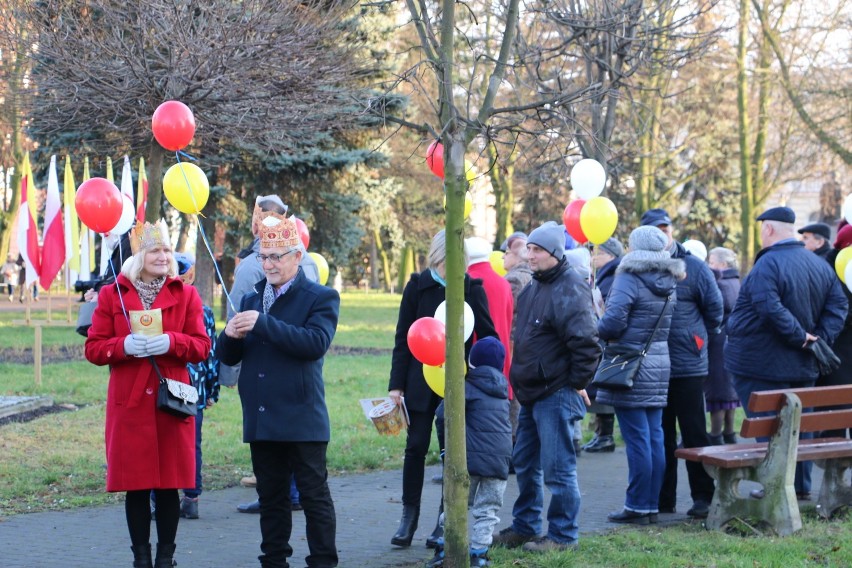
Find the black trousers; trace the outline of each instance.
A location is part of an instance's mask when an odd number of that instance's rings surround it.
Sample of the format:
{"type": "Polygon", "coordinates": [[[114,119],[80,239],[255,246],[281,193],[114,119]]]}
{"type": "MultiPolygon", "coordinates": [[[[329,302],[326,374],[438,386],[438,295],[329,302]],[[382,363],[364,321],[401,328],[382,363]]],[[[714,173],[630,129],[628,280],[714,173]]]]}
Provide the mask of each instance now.
{"type": "Polygon", "coordinates": [[[432,426],[435,416],[435,412],[440,400],[434,395],[426,412],[409,411],[410,424],[408,429],[403,468],[403,490],[402,499],[403,505],[420,507],[424,480],[425,458],[429,448],[432,436],[432,426]]]}
{"type": "MultiPolygon", "coordinates": [[[[677,480],[678,460],[674,455],[677,445],[677,427],[679,427],[684,448],[701,447],[710,445],[706,429],[706,421],[703,386],[706,376],[697,377],[671,377],[669,384],[667,406],[663,409],[662,422],[666,463],[664,478],[659,501],[660,510],[675,509],[677,495],[677,480]]],[[[702,463],[687,461],[686,465],[693,502],[701,501],[710,504],[714,493],[714,481],[704,469],[702,463]]]]}
{"type": "Polygon", "coordinates": [[[296,477],[306,520],[306,534],[310,553],[306,560],[307,566],[326,568],[338,566],[338,559],[335,540],[336,536],[336,515],[327,482],[326,452],[327,442],[252,442],[250,446],[253,468],[257,481],[257,491],[260,503],[261,550],[263,554],[259,558],[263,567],[284,568],[289,566],[287,559],[294,553],[289,542],[292,530],[292,514],[290,494],[291,475],[296,477]]]}

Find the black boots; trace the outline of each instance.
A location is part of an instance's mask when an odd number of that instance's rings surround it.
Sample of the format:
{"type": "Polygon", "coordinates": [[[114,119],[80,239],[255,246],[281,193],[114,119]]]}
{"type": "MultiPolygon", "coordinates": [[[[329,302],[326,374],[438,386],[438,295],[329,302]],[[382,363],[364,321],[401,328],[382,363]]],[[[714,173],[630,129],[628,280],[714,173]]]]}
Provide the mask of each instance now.
{"type": "Polygon", "coordinates": [[[151,547],[149,543],[145,545],[135,546],[131,546],[131,549],[134,555],[134,559],[133,568],[153,568],[151,553],[151,547]]]}
{"type": "Polygon", "coordinates": [[[177,564],[173,559],[176,546],[175,544],[158,544],[156,554],[154,568],[171,568],[177,564]]]}
{"type": "Polygon", "coordinates": [[[417,527],[419,516],[419,507],[414,506],[404,505],[402,518],[397,531],[391,539],[391,544],[397,546],[406,547],[410,546],[412,540],[417,527]]]}
{"type": "Polygon", "coordinates": [[[430,536],[426,539],[426,547],[433,549],[438,549],[442,541],[443,535],[444,534],[441,516],[442,516],[444,510],[443,503],[443,498],[442,500],[439,509],[438,517],[435,528],[430,536]]]}
{"type": "Polygon", "coordinates": [[[596,423],[595,436],[590,442],[583,446],[584,450],[590,453],[611,452],[615,451],[615,444],[613,435],[615,418],[613,414],[599,414],[596,414],[596,423]]]}

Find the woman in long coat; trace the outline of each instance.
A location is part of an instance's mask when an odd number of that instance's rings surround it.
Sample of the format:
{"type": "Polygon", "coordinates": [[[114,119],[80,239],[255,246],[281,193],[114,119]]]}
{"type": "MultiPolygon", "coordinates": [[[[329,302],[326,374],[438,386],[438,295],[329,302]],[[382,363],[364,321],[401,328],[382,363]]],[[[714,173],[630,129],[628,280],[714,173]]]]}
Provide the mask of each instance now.
{"type": "MultiPolygon", "coordinates": [[[[432,436],[432,425],[437,407],[442,399],[430,389],[423,376],[423,366],[410,352],[407,341],[408,330],[415,321],[423,317],[433,317],[437,308],[445,299],[445,266],[446,251],[445,234],[443,230],[434,236],[428,255],[428,269],[412,275],[403,292],[398,318],[389,384],[389,397],[398,405],[403,396],[410,420],[407,436],[403,470],[403,515],[398,529],[390,541],[393,545],[406,547],[410,545],[418,523],[424,475],[425,459],[432,436]]],[[[488,309],[487,299],[482,282],[464,275],[465,301],[471,306],[474,316],[474,331],[477,338],[497,336],[488,309]]],[[[465,361],[473,344],[473,335],[465,342],[465,361]]],[[[434,544],[434,539],[441,535],[433,533],[429,544],[434,544]]]]}
{"type": "Polygon", "coordinates": [[[623,511],[609,514],[608,521],[619,523],[646,524],[655,520],[659,510],[659,496],[666,464],[662,423],[662,409],[666,406],[670,369],[668,341],[672,313],[675,307],[677,282],[685,276],[685,267],[682,260],[672,258],[665,249],[669,238],[655,226],[642,226],[632,232],[629,239],[630,252],[624,256],[617,270],[614,282],[607,299],[606,309],[598,325],[599,337],[604,340],[641,351],[652,336],[652,341],[630,390],[618,391],[598,388],[597,402],[614,407],[626,448],[628,464],[628,485],[623,511]]]}
{"type": "Polygon", "coordinates": [[[125,262],[115,284],[103,288],[99,293],[85,347],[86,359],[97,365],[109,365],[110,372],[107,396],[105,433],[107,468],[106,490],[110,492],[127,492],[125,506],[135,568],[149,568],[153,565],[149,541],[151,517],[149,494],[154,491],[157,503],[156,523],[159,542],[157,547],[156,568],[172,566],[179,515],[178,489],[195,486],[195,418],[178,418],[156,408],[159,379],[151,360],[153,356],[163,377],[190,384],[187,364],[202,362],[210,352],[211,342],[205,330],[200,296],[192,286],[184,286],[179,278],[165,223],[161,221],[155,225],[146,223],[135,230],[132,242],[135,254],[125,262]],[[149,336],[130,332],[130,318],[135,310],[162,310],[162,334],[149,336]]]}

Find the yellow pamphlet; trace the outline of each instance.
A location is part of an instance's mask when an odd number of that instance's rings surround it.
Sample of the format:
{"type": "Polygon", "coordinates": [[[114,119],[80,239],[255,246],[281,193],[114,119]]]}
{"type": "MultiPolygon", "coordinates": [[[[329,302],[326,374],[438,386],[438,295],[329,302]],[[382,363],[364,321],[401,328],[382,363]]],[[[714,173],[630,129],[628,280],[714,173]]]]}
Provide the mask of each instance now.
{"type": "Polygon", "coordinates": [[[160,308],[147,310],[129,310],[131,329],[133,333],[148,336],[155,336],[163,334],[162,312],[160,308]]]}

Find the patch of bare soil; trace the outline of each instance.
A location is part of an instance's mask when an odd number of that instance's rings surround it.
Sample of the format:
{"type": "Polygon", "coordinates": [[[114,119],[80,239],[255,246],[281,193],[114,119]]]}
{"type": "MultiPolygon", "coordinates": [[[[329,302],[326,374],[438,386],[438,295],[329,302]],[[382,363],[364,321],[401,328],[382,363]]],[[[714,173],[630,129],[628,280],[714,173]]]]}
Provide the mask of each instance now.
{"type": "Polygon", "coordinates": [[[75,411],[79,409],[77,406],[69,404],[62,404],[43,407],[0,418],[0,427],[13,423],[25,423],[49,415],[64,412],[75,411]]]}

